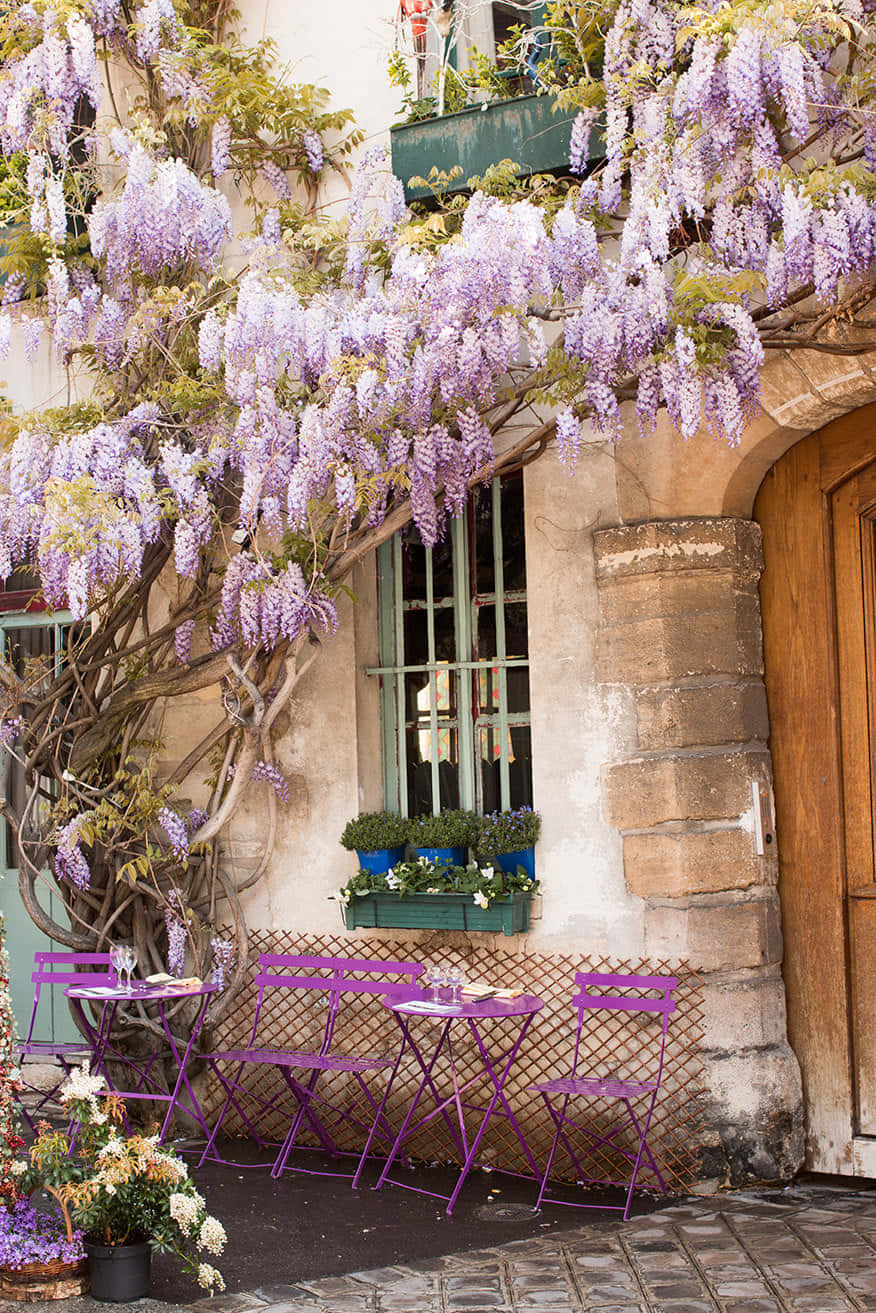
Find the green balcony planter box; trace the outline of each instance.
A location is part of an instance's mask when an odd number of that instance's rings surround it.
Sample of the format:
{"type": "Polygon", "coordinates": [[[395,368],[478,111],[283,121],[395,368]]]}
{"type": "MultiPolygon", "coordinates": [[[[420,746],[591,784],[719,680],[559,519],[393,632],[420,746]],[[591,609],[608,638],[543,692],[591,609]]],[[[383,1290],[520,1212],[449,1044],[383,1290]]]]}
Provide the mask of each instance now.
{"type": "Polygon", "coordinates": [[[524,174],[568,170],[569,144],[575,111],[554,111],[554,97],[531,94],[513,99],[474,107],[440,117],[394,126],[390,132],[393,172],[404,184],[406,201],[425,198],[431,195],[429,188],[409,187],[410,178],[418,176],[426,178],[433,166],[445,172],[460,164],[462,172],[448,187],[451,192],[466,190],[469,177],[483,174],[490,165],[505,159],[514,160],[524,174]]]}
{"type": "Polygon", "coordinates": [[[471,894],[453,893],[400,895],[388,892],[373,893],[353,897],[344,909],[346,928],[429,928],[483,931],[510,935],[529,931],[531,894],[525,891],[515,891],[500,899],[493,899],[486,909],[475,904],[471,894]]]}

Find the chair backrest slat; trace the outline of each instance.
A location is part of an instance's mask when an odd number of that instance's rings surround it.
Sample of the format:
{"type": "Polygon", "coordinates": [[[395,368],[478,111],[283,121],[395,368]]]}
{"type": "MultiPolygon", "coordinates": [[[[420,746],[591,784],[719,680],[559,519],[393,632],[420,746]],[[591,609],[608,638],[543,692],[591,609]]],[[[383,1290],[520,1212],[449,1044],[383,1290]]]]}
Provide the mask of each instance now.
{"type": "Polygon", "coordinates": [[[34,998],[30,1021],[25,1042],[32,1043],[38,1013],[42,986],[94,985],[101,982],[109,984],[116,982],[117,976],[111,964],[109,952],[84,953],[67,951],[40,951],[34,954],[34,969],[31,979],[34,989],[34,998]]]}
{"type": "Polygon", "coordinates": [[[575,1006],[587,1008],[600,1008],[623,1011],[640,1011],[670,1013],[675,1010],[676,1004],[671,997],[656,999],[626,996],[600,995],[583,993],[575,996],[572,1001],[575,1006]]]}
{"type": "Polygon", "coordinates": [[[659,1086],[662,1075],[669,1016],[677,1006],[672,994],[678,984],[677,977],[589,972],[576,972],[575,984],[578,988],[571,1001],[578,1011],[578,1020],[573,1061],[573,1073],[577,1072],[581,1051],[582,1033],[587,1015],[602,1011],[617,1013],[649,1013],[662,1014],[660,1041],[655,1057],[656,1081],[659,1086]],[[659,991],[660,997],[652,997],[659,991]]]}

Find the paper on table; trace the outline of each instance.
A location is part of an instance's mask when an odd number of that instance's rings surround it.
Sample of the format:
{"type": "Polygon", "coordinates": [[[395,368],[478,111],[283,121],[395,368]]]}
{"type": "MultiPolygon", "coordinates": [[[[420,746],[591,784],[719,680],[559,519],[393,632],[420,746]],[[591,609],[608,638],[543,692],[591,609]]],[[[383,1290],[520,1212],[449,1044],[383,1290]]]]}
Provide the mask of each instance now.
{"type": "Polygon", "coordinates": [[[80,988],[78,992],[82,997],[97,998],[104,998],[113,996],[118,993],[118,987],[96,986],[92,987],[80,988]]]}
{"type": "Polygon", "coordinates": [[[198,977],[182,978],[169,975],[166,973],[157,973],[147,977],[146,982],[151,985],[156,985],[168,988],[175,987],[187,989],[199,988],[203,982],[198,977]]]}
{"type": "Polygon", "coordinates": [[[459,1005],[426,1000],[409,1000],[388,1005],[395,1010],[411,1011],[426,1014],[443,1014],[456,1012],[459,1005]]]}

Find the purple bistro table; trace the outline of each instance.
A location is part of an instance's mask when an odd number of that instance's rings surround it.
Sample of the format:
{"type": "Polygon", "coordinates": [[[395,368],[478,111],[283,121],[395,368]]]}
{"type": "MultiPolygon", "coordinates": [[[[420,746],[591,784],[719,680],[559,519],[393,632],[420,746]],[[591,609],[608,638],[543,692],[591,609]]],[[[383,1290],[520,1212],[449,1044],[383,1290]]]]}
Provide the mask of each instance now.
{"type": "Polygon", "coordinates": [[[208,1137],[210,1132],[187,1076],[187,1065],[202,1026],[210,997],[217,991],[218,985],[206,983],[196,987],[176,988],[166,985],[151,985],[145,982],[136,982],[129,987],[123,985],[90,987],[83,985],[69,986],[64,993],[71,999],[90,1039],[93,1051],[93,1068],[104,1076],[112,1092],[127,1100],[134,1098],[169,1103],[158,1139],[163,1141],[176,1109],[181,1108],[198,1122],[208,1137]],[[126,1002],[136,1002],[155,1007],[177,1069],[176,1081],[170,1093],[163,1091],[151,1070],[158,1057],[158,1049],[141,1062],[119,1052],[109,1041],[118,1006],[126,1002]],[[168,1003],[193,998],[201,1000],[184,1052],[171,1029],[166,1012],[168,1003]],[[121,1091],[113,1086],[107,1071],[107,1061],[119,1061],[136,1073],[135,1088],[121,1091]],[[102,1005],[100,1019],[95,1027],[83,1005],[89,1002],[102,1005]],[[183,1086],[188,1093],[190,1105],[181,1101],[183,1086]]]}
{"type": "Polygon", "coordinates": [[[536,1013],[545,1005],[542,999],[528,994],[514,998],[452,1003],[431,1001],[420,987],[409,987],[382,998],[383,1005],[393,1012],[402,1032],[403,1047],[410,1046],[422,1072],[421,1081],[391,1149],[375,1189],[388,1183],[448,1201],[446,1211],[450,1215],[476,1156],[492,1116],[504,1116],[513,1128],[530,1168],[539,1173],[522,1130],[506,1099],[504,1088],[524,1038],[536,1013]],[[390,1171],[403,1143],[440,1115],[464,1161],[456,1185],[449,1197],[391,1177],[390,1171]],[[465,1022],[476,1043],[482,1065],[481,1070],[463,1081],[458,1073],[452,1038],[453,1026],[465,1022]],[[516,1018],[520,1024],[514,1036],[506,1038],[503,1048],[491,1057],[488,1044],[492,1021],[516,1018]],[[463,1096],[486,1072],[492,1085],[492,1094],[487,1105],[468,1103],[463,1096]],[[452,1089],[444,1095],[437,1087],[436,1066],[442,1053],[447,1056],[452,1089]],[[415,1033],[415,1019],[425,1017],[443,1022],[437,1035],[434,1027],[415,1033]],[[416,1112],[427,1091],[431,1092],[436,1107],[419,1117],[416,1112]],[[482,1114],[472,1136],[466,1126],[465,1111],[482,1114]]]}

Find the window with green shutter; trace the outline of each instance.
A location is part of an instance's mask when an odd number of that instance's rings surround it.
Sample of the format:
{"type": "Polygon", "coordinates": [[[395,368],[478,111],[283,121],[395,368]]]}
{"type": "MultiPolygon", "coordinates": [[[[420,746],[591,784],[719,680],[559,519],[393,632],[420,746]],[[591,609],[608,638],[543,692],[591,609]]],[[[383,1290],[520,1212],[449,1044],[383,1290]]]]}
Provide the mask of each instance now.
{"type": "Polygon", "coordinates": [[[472,494],[465,514],[449,524],[444,541],[431,548],[424,547],[413,524],[379,549],[380,665],[369,672],[380,677],[383,741],[385,806],[409,815],[460,807],[485,812],[532,803],[529,670],[522,476],[500,479],[472,494]]]}

